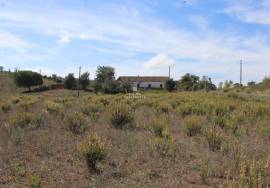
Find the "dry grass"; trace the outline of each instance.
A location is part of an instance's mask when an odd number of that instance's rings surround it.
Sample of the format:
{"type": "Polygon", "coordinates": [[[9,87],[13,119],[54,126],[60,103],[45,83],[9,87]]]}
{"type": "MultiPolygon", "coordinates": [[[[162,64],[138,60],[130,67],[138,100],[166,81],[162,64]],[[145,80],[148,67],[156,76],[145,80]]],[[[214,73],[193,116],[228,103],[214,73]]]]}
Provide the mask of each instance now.
{"type": "Polygon", "coordinates": [[[144,93],[141,99],[131,99],[123,95],[97,95],[86,93],[82,93],[81,97],[77,99],[75,91],[60,90],[45,92],[41,94],[5,96],[5,101],[1,100],[1,106],[10,105],[9,110],[0,111],[0,187],[27,187],[31,186],[58,187],[266,187],[270,182],[270,169],[269,165],[270,153],[270,128],[269,124],[270,116],[270,101],[264,98],[260,99],[239,94],[215,93],[144,93]],[[123,129],[132,125],[132,129],[123,129]],[[98,171],[90,171],[89,167],[98,171]]]}

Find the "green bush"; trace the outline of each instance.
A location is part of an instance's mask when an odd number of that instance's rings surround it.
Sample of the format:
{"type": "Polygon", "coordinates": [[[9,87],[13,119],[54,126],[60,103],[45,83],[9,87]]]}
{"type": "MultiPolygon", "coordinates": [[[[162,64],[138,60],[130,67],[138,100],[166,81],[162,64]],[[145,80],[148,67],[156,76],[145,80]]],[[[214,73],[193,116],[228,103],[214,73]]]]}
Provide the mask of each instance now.
{"type": "Polygon", "coordinates": [[[187,135],[191,137],[191,136],[195,136],[199,134],[201,134],[202,130],[202,125],[201,125],[203,122],[203,118],[198,116],[193,116],[195,115],[188,117],[187,116],[184,120],[185,130],[187,135]]]}
{"type": "Polygon", "coordinates": [[[93,133],[90,134],[89,133],[80,145],[79,144],[79,149],[86,159],[89,169],[93,170],[97,170],[96,163],[103,160],[107,157],[110,147],[110,145],[106,139],[100,138],[97,134],[93,133]]]}
{"type": "Polygon", "coordinates": [[[111,124],[118,128],[123,128],[124,126],[129,124],[129,125],[133,123],[134,119],[134,113],[132,108],[128,105],[120,102],[121,103],[115,103],[110,106],[109,111],[109,117],[111,124]]]}
{"type": "Polygon", "coordinates": [[[15,73],[15,84],[19,87],[24,87],[29,89],[29,91],[31,91],[31,87],[34,86],[42,85],[43,84],[43,80],[41,75],[35,72],[29,71],[20,71],[15,73]]]}
{"type": "Polygon", "coordinates": [[[86,130],[86,120],[83,114],[78,112],[74,112],[76,113],[69,114],[65,117],[65,121],[67,124],[68,128],[72,133],[77,134],[81,134],[85,132],[86,130]]]}

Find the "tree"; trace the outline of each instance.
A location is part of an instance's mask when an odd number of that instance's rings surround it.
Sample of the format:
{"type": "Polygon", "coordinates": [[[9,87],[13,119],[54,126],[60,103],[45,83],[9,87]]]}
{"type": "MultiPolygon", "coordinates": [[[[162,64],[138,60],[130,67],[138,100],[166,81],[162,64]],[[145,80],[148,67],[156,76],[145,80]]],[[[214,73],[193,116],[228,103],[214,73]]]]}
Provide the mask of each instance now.
{"type": "Polygon", "coordinates": [[[74,76],[74,74],[70,73],[71,74],[67,74],[69,75],[65,78],[64,85],[66,89],[74,89],[76,86],[76,80],[74,76]]]}
{"type": "Polygon", "coordinates": [[[255,81],[251,81],[246,84],[250,87],[252,87],[256,85],[256,82],[255,81]]]}
{"type": "Polygon", "coordinates": [[[168,79],[165,83],[165,89],[170,92],[174,90],[176,86],[176,82],[172,79],[168,79]]]}
{"type": "Polygon", "coordinates": [[[100,83],[103,83],[107,80],[112,81],[110,80],[115,80],[115,69],[113,67],[105,66],[100,66],[97,68],[96,75],[96,81],[100,83]]]}
{"type": "Polygon", "coordinates": [[[43,83],[42,75],[41,75],[38,73],[30,71],[17,71],[15,74],[15,84],[19,87],[24,87],[29,89],[29,91],[31,91],[31,87],[34,86],[42,85],[43,83]]]}
{"type": "Polygon", "coordinates": [[[120,81],[119,88],[119,92],[125,93],[129,93],[132,92],[132,88],[130,83],[128,82],[126,82],[122,81],[121,83],[120,81]]]}
{"type": "Polygon", "coordinates": [[[116,92],[118,87],[115,80],[115,70],[113,67],[105,66],[100,66],[97,68],[96,75],[95,83],[94,90],[95,88],[95,93],[97,93],[100,91],[104,92],[105,93],[114,93],[116,92]]]}
{"type": "Polygon", "coordinates": [[[90,83],[89,76],[91,75],[87,72],[86,72],[82,74],[80,78],[79,82],[82,87],[83,90],[86,90],[90,83]]]}
{"type": "Polygon", "coordinates": [[[186,74],[180,79],[179,84],[180,90],[189,91],[193,91],[197,89],[199,81],[200,78],[197,76],[187,73],[188,74],[186,74]]]}

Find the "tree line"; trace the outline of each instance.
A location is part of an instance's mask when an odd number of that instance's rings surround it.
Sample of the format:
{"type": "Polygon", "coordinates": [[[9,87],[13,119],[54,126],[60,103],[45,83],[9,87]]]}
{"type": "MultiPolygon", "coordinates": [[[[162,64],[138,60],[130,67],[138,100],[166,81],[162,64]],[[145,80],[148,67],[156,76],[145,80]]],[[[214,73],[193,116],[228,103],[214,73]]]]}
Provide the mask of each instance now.
{"type": "MultiPolygon", "coordinates": [[[[16,71],[14,75],[15,75],[15,83],[20,87],[24,87],[31,91],[31,87],[43,85],[43,79],[51,80],[58,84],[63,84],[64,88],[72,90],[73,89],[89,90],[90,87],[93,92],[97,93],[101,92],[102,93],[108,94],[125,93],[132,92],[132,87],[130,83],[116,80],[115,75],[115,68],[108,66],[99,66],[97,69],[94,80],[90,82],[90,72],[84,72],[79,78],[75,78],[74,74],[70,73],[65,78],[58,76],[54,74],[51,76],[43,76],[38,73],[30,71],[16,71]]],[[[205,91],[214,90],[228,88],[243,87],[240,84],[236,83],[235,84],[231,81],[220,82],[217,88],[215,84],[213,84],[211,78],[205,76],[201,77],[188,73],[182,76],[180,80],[176,81],[172,79],[168,79],[165,83],[165,89],[170,92],[175,91],[190,91],[207,90],[205,91]]],[[[254,82],[249,82],[247,85],[251,87],[257,84],[254,82]]]]}

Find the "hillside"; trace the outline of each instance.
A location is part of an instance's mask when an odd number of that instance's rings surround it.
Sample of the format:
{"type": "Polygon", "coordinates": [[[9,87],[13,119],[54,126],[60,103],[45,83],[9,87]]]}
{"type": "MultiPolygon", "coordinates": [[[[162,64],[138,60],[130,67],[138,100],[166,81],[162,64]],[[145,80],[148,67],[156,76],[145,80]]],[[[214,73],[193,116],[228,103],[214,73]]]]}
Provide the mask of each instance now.
{"type": "Polygon", "coordinates": [[[237,94],[209,93],[194,92],[190,93],[167,93],[135,95],[96,95],[89,93],[82,93],[81,97],[77,99],[75,91],[61,90],[56,90],[28,95],[10,95],[7,100],[1,103],[0,120],[0,187],[25,187],[29,186],[56,187],[231,187],[239,187],[258,184],[267,185],[270,181],[270,167],[268,162],[270,154],[270,129],[269,124],[270,110],[270,101],[238,96],[237,94]],[[91,164],[96,158],[97,166],[91,164]]]}

